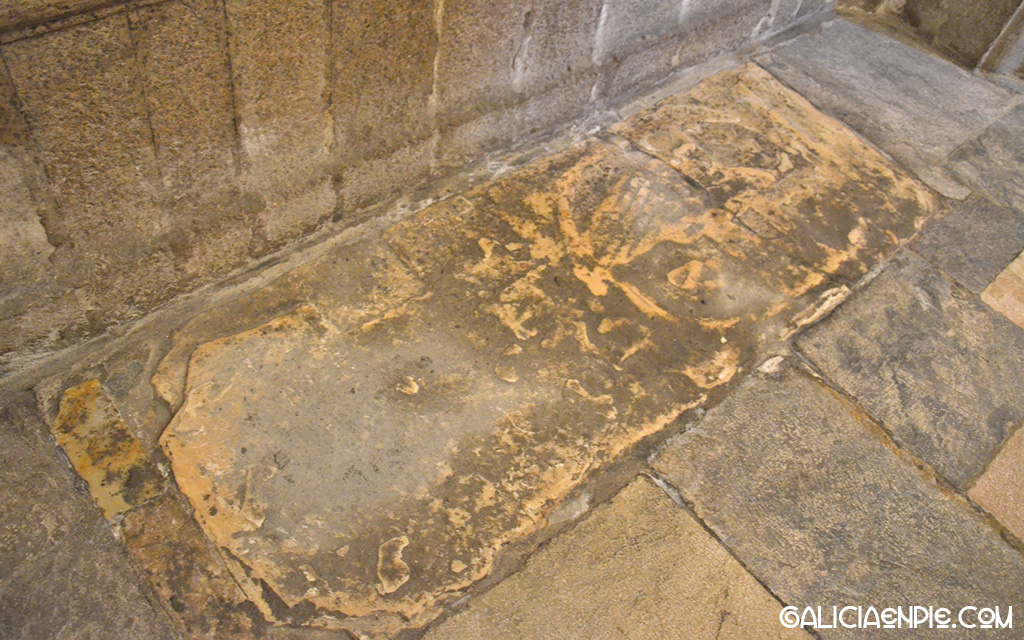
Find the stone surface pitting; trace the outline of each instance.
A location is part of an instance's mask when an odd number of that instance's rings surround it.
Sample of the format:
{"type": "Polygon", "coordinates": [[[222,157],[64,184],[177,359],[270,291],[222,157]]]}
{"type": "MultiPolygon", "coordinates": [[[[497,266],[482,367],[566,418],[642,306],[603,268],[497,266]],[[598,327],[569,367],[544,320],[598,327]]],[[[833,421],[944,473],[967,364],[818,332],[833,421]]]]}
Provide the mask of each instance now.
{"type": "Polygon", "coordinates": [[[593,473],[720,391],[811,312],[916,230],[935,206],[930,192],[754,65],[722,74],[628,121],[618,130],[648,153],[619,138],[587,141],[431,207],[390,229],[377,248],[394,274],[367,283],[365,299],[317,293],[332,286],[315,263],[232,308],[263,303],[296,310],[233,335],[216,323],[236,312],[212,313],[176,337],[172,355],[153,380],[176,413],[160,441],[205,533],[263,585],[272,621],[332,628],[374,628],[378,634],[423,624],[439,614],[439,607],[491,572],[498,552],[543,528],[547,514],[593,473]]]}
{"type": "Polygon", "coordinates": [[[162,479],[141,444],[130,431],[110,399],[98,381],[92,380],[66,391],[61,401],[60,410],[51,429],[58,445],[63,449],[75,470],[88,484],[90,492],[107,518],[114,517],[159,494],[162,489],[162,479]]]}
{"type": "Polygon", "coordinates": [[[1024,355],[1024,332],[982,305],[977,299],[949,282],[913,253],[906,252],[858,295],[838,309],[830,318],[809,330],[797,343],[828,377],[853,396],[875,418],[892,433],[897,442],[932,466],[961,489],[981,470],[1012,430],[1024,419],[1024,398],[1017,391],[1024,383],[1024,370],[1019,366],[1024,355]]]}
{"type": "MultiPolygon", "coordinates": [[[[1024,557],[1008,545],[971,507],[937,487],[887,446],[879,429],[856,407],[808,375],[784,364],[776,374],[751,377],[698,424],[669,442],[653,463],[746,567],[784,602],[799,607],[866,606],[884,607],[927,603],[957,611],[963,606],[1014,606],[1014,614],[1024,599],[1024,557]]],[[[849,630],[819,629],[822,638],[892,637],[891,631],[849,630]]],[[[1017,638],[1020,630],[984,631],[984,637],[1017,638]]],[[[928,637],[938,632],[932,629],[905,630],[906,637],[928,637]]]]}
{"type": "Polygon", "coordinates": [[[539,640],[620,640],[625,637],[691,640],[794,640],[811,638],[802,630],[787,630],[779,624],[780,604],[689,514],[675,505],[667,495],[646,479],[638,479],[588,516],[586,520],[530,558],[525,568],[471,603],[468,608],[427,633],[426,640],[475,640],[483,638],[509,638],[539,640]]]}
{"type": "Polygon", "coordinates": [[[913,249],[946,274],[975,294],[980,294],[993,280],[1024,248],[1024,214],[1015,210],[1004,208],[982,197],[973,196],[963,202],[950,204],[937,223],[929,226],[914,244],[913,249]]]}

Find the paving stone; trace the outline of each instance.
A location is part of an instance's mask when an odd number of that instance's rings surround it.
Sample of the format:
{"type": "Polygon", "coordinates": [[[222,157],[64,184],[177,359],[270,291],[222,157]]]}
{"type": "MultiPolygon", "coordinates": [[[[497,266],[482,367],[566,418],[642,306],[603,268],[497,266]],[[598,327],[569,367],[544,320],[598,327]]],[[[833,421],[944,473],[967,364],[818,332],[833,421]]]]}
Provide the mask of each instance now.
{"type": "Polygon", "coordinates": [[[1024,381],[1020,360],[1024,351],[1024,333],[947,281],[918,257],[908,251],[867,288],[798,340],[798,344],[825,374],[858,400],[902,445],[928,463],[958,487],[964,487],[982,468],[1024,416],[1024,399],[1016,391],[1024,381]]]}
{"type": "Polygon", "coordinates": [[[1024,142],[1024,107],[1018,107],[990,126],[976,138],[968,141],[950,155],[948,164],[959,177],[969,184],[989,194],[999,202],[1019,212],[1024,212],[1024,180],[1021,176],[1020,167],[1024,157],[1021,147],[1024,142]]]}
{"type": "Polygon", "coordinates": [[[172,497],[162,496],[130,511],[123,520],[122,527],[125,544],[132,558],[152,582],[158,595],[165,599],[167,608],[178,620],[187,637],[215,640],[265,638],[265,619],[240,586],[247,585],[254,600],[261,601],[258,589],[239,569],[236,576],[228,570],[213,544],[204,535],[184,507],[172,497]]]}
{"type": "Polygon", "coordinates": [[[579,639],[645,638],[726,639],[810,638],[804,631],[783,629],[779,622],[780,604],[690,515],[675,505],[662,491],[646,480],[635,480],[607,504],[598,507],[572,531],[565,533],[529,559],[525,568],[471,602],[468,608],[427,633],[426,640],[451,640],[484,638],[579,639]]]}
{"type": "Polygon", "coordinates": [[[657,0],[653,2],[642,0],[621,0],[602,4],[601,13],[594,52],[594,59],[600,64],[606,64],[614,59],[623,58],[649,45],[660,38],[678,34],[682,8],[691,4],[682,5],[674,0],[657,0]]]}
{"type": "Polygon", "coordinates": [[[91,380],[66,391],[63,396],[58,414],[52,426],[51,431],[76,471],[88,484],[91,494],[107,518],[112,518],[156,496],[162,489],[162,479],[140,443],[131,432],[98,381],[91,380]]]}
{"type": "MultiPolygon", "coordinates": [[[[161,188],[154,149],[151,142],[129,28],[124,14],[5,45],[3,50],[43,165],[48,173],[62,214],[51,233],[65,240],[52,257],[62,279],[73,285],[89,285],[111,268],[131,266],[148,254],[151,240],[160,233],[162,217],[157,204],[161,188]]],[[[132,275],[138,279],[147,275],[136,270],[132,275]]]]}
{"type": "MultiPolygon", "coordinates": [[[[783,365],[775,374],[748,377],[741,387],[697,424],[668,442],[653,464],[752,573],[784,602],[797,607],[867,606],[888,607],[916,605],[946,607],[955,612],[962,606],[1018,606],[1024,598],[1024,557],[1007,545],[987,522],[963,502],[924,479],[924,475],[891,450],[879,429],[856,407],[808,375],[783,365]]],[[[892,631],[839,629],[818,630],[822,638],[892,637],[892,631]]],[[[983,631],[984,637],[1018,638],[1019,630],[983,631]]],[[[899,631],[900,637],[933,637],[935,629],[899,631]]]]}
{"type": "Polygon", "coordinates": [[[837,20],[823,25],[820,31],[790,40],[757,59],[768,70],[824,111],[838,118],[915,171],[932,186],[951,196],[965,197],[966,191],[933,167],[973,135],[999,118],[1014,100],[1008,91],[937,57],[846,21],[837,20]]]}
{"type": "Polygon", "coordinates": [[[178,336],[153,382],[175,413],[160,442],[205,534],[266,587],[271,622],[382,635],[426,624],[466,588],[492,572],[499,553],[541,530],[549,513],[589,476],[723,390],[772,345],[845,290],[836,280],[844,268],[858,274],[918,227],[934,206],[930,193],[761,71],[741,68],[692,90],[690,112],[653,111],[629,129],[644,139],[660,139],[651,129],[714,111],[720,118],[751,123],[730,130],[688,128],[694,144],[718,150],[704,185],[624,142],[589,140],[428,208],[385,232],[385,245],[367,248],[375,276],[356,286],[337,275],[347,268],[325,257],[253,295],[198,318],[178,336]],[[812,205],[770,207],[764,200],[765,179],[794,184],[768,193],[799,202],[800,183],[815,183],[819,194],[812,205]],[[753,137],[771,107],[786,112],[770,143],[753,137]],[[762,203],[783,233],[744,214],[743,202],[762,203]],[[784,180],[772,178],[769,154],[790,174],[784,180]],[[820,126],[833,127],[820,139],[800,133],[820,126]],[[852,184],[877,185],[851,201],[852,184]],[[740,84],[749,97],[737,101],[727,90],[740,84]],[[285,315],[250,324],[274,308],[285,315]],[[798,145],[804,155],[782,153],[798,145]]]}
{"type": "Polygon", "coordinates": [[[666,162],[701,188],[720,212],[766,240],[787,237],[785,245],[799,264],[829,264],[827,270],[853,282],[866,272],[872,255],[860,256],[862,248],[890,245],[913,234],[922,222],[920,206],[930,211],[934,205],[931,195],[851,134],[842,124],[815,110],[804,98],[785,88],[756,65],[748,65],[737,74],[719,74],[701,84],[699,88],[672,97],[612,128],[644,151],[666,162]],[[877,188],[897,195],[897,200],[876,211],[877,188]],[[849,180],[854,173],[867,177],[875,185],[849,180]],[[845,253],[839,248],[850,246],[852,250],[845,253]]]}
{"type": "Polygon", "coordinates": [[[266,208],[261,217],[262,224],[269,229],[272,242],[278,243],[290,235],[296,237],[334,212],[335,198],[326,172],[331,162],[330,149],[333,142],[332,119],[328,104],[328,44],[330,32],[324,2],[317,0],[278,0],[256,3],[240,0],[226,0],[229,46],[246,187],[261,197],[266,208]]]}
{"type": "Polygon", "coordinates": [[[1021,254],[1009,265],[995,279],[982,293],[982,300],[991,307],[1020,327],[1024,330],[1024,254],[1021,254]]]}
{"type": "Polygon", "coordinates": [[[427,139],[431,136],[433,122],[429,103],[434,81],[434,62],[438,47],[432,0],[407,0],[385,3],[374,0],[347,1],[333,0],[334,62],[332,107],[338,135],[338,150],[346,164],[355,159],[381,157],[387,153],[427,139]]]}
{"type": "Polygon", "coordinates": [[[32,407],[32,398],[7,397],[0,411],[0,509],[0,554],[5,559],[0,569],[0,638],[32,640],[43,638],[58,640],[74,638],[105,639],[169,640],[173,637],[167,619],[151,607],[137,584],[137,578],[98,511],[73,489],[73,474],[57,456],[53,442],[42,439],[46,429],[32,407]]]}
{"type": "Polygon", "coordinates": [[[1024,248],[1024,215],[997,205],[982,197],[973,196],[964,201],[950,203],[939,221],[929,226],[914,244],[914,250],[947,275],[975,294],[980,294],[992,281],[1024,248]]]}
{"type": "Polygon", "coordinates": [[[601,0],[569,0],[561,2],[533,3],[527,18],[525,36],[513,60],[513,87],[518,91],[526,91],[532,99],[539,93],[561,86],[569,86],[586,78],[585,83],[592,86],[596,79],[596,72],[593,55],[597,27],[602,4],[601,0]]]}
{"type": "Polygon", "coordinates": [[[969,491],[970,498],[983,507],[1020,540],[1024,540],[1024,504],[1021,499],[1024,494],[1024,430],[1018,429],[1008,440],[1001,451],[988,466],[983,474],[969,491]]]}

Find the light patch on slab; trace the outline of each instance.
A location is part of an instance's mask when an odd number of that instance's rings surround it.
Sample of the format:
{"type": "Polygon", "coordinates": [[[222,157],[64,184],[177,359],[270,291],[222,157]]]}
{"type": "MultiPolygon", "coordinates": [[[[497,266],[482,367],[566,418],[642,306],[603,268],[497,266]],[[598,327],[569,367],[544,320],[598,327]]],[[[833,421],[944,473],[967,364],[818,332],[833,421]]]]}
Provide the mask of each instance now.
{"type": "Polygon", "coordinates": [[[119,515],[159,494],[162,490],[162,480],[141,444],[128,429],[126,424],[98,381],[91,380],[67,390],[61,400],[59,412],[51,430],[59,446],[63,449],[75,470],[87,482],[92,497],[108,519],[119,515]]]}
{"type": "Polygon", "coordinates": [[[1022,328],[1024,328],[1024,254],[1020,254],[1003,272],[1002,271],[982,293],[981,297],[984,302],[1022,328]]]}

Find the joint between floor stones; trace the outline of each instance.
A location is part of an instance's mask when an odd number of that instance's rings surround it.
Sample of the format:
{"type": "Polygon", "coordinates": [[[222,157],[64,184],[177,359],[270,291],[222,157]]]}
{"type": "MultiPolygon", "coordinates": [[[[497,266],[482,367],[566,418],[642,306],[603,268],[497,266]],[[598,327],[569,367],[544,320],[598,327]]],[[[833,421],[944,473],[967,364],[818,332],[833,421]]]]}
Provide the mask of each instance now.
{"type": "MultiPolygon", "coordinates": [[[[744,561],[729,545],[725,543],[714,529],[702,518],[698,514],[694,505],[666,478],[653,467],[648,466],[640,475],[664,493],[676,506],[682,510],[698,524],[704,532],[708,535],[763,589],[782,607],[792,604],[785,601],[758,575],[752,571],[744,561]]],[[[817,640],[822,640],[819,632],[815,629],[805,629],[809,635],[817,640]]]]}
{"type": "Polygon", "coordinates": [[[241,132],[241,118],[239,109],[235,73],[235,65],[232,54],[233,35],[226,5],[227,0],[218,0],[224,26],[224,59],[227,70],[229,95],[229,102],[231,111],[232,127],[232,156],[234,165],[233,170],[235,179],[240,181],[242,177],[244,152],[242,147],[241,132]]]}
{"type": "Polygon", "coordinates": [[[136,38],[136,27],[132,12],[128,11],[123,15],[129,43],[132,48],[133,60],[133,68],[140,98],[142,103],[142,111],[145,117],[146,125],[146,138],[152,150],[154,158],[154,168],[159,186],[159,194],[158,201],[162,208],[169,202],[170,198],[164,176],[163,166],[160,160],[160,150],[157,144],[156,136],[153,124],[153,114],[144,76],[144,71],[139,56],[139,50],[136,38]]]}

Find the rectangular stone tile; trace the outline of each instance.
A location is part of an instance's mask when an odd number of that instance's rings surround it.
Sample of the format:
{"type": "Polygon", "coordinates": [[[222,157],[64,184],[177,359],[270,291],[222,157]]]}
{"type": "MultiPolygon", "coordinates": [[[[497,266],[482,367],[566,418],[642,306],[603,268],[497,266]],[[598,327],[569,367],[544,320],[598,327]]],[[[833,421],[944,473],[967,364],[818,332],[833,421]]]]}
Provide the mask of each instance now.
{"type": "Polygon", "coordinates": [[[148,255],[150,241],[164,230],[164,220],[157,204],[162,190],[128,24],[124,15],[117,16],[5,45],[3,50],[43,165],[49,175],[62,216],[53,232],[64,238],[75,238],[73,255],[65,245],[53,257],[65,280],[84,283],[103,273],[100,265],[127,266],[148,255]]]}
{"type": "Polygon", "coordinates": [[[1008,440],[1000,452],[989,465],[983,474],[969,491],[970,498],[983,507],[1020,540],[1024,540],[1024,429],[1018,429],[1008,440]]]}
{"type": "Polygon", "coordinates": [[[949,156],[948,163],[954,173],[967,183],[987,193],[997,201],[1020,212],[1024,212],[1024,178],[1020,169],[1024,164],[1024,107],[1018,107],[990,126],[977,137],[965,143],[949,156]]]}
{"type": "Polygon", "coordinates": [[[1024,247],[1024,214],[997,205],[983,197],[973,196],[962,202],[949,202],[940,220],[928,227],[913,245],[914,250],[943,272],[973,293],[980,294],[1024,247]]]}
{"type": "Polygon", "coordinates": [[[528,560],[525,568],[469,602],[467,609],[427,632],[426,640],[475,640],[481,638],[528,638],[532,640],[617,640],[625,637],[697,640],[726,639],[810,639],[804,631],[783,629],[779,621],[780,604],[690,515],[681,509],[649,481],[638,479],[568,532],[560,536],[528,560]]]}
{"type": "Polygon", "coordinates": [[[947,177],[932,168],[972,135],[1000,117],[1014,99],[1008,91],[932,55],[843,20],[823,24],[819,31],[786,42],[757,59],[765,68],[802,94],[822,110],[838,118],[899,160],[905,163],[933,186],[947,194],[962,197],[967,194],[947,177]]]}
{"type": "Polygon", "coordinates": [[[1024,252],[1005,268],[982,293],[981,297],[984,302],[1024,330],[1024,252]]]}
{"type": "Polygon", "coordinates": [[[334,67],[332,94],[332,110],[338,137],[337,146],[340,159],[344,162],[365,158],[375,158],[429,138],[432,132],[432,117],[429,103],[434,81],[434,62],[438,45],[434,17],[434,2],[430,0],[405,0],[383,3],[378,0],[333,0],[332,17],[334,67]]]}
{"type": "Polygon", "coordinates": [[[328,12],[323,0],[273,0],[257,3],[246,0],[226,0],[229,45],[246,188],[259,195],[264,210],[259,218],[274,244],[288,236],[278,231],[283,228],[295,228],[294,236],[332,213],[335,204],[328,172],[333,134],[332,119],[328,105],[329,37],[328,12]],[[304,197],[306,202],[293,202],[296,196],[304,197]]]}
{"type": "MultiPolygon", "coordinates": [[[[1024,599],[1024,557],[1008,545],[975,511],[923,479],[922,473],[888,449],[878,428],[853,405],[806,374],[783,365],[775,374],[753,376],[695,426],[669,441],[653,464],[750,571],[787,604],[800,607],[864,606],[887,607],[919,605],[958,609],[962,606],[1019,606],[1024,599]]],[[[820,629],[821,638],[894,637],[890,631],[820,629]]],[[[897,637],[934,638],[936,630],[902,630],[897,637]]],[[[992,638],[1018,638],[1019,630],[985,632],[992,638]]]]}
{"type": "Polygon", "coordinates": [[[855,398],[904,447],[924,460],[960,488],[980,471],[1012,430],[1024,419],[1024,398],[1019,391],[1024,383],[1024,332],[982,305],[974,297],[954,286],[912,252],[904,253],[874,281],[824,321],[799,338],[798,344],[824,373],[855,398]]]}
{"type": "Polygon", "coordinates": [[[7,397],[0,413],[0,556],[5,560],[0,566],[0,637],[14,639],[118,638],[128,640],[169,640],[174,637],[163,614],[151,606],[137,583],[137,578],[98,511],[73,488],[73,473],[58,457],[53,442],[43,438],[45,427],[34,409],[31,397],[7,397]]]}

